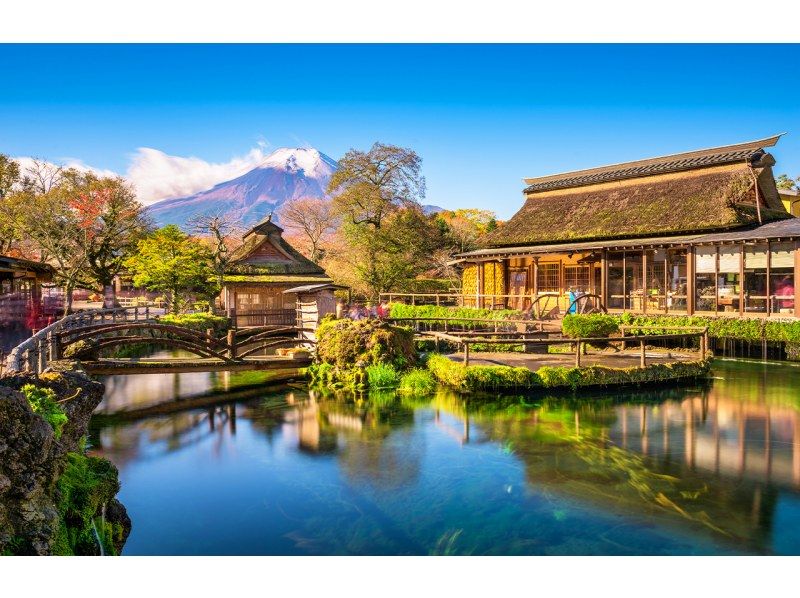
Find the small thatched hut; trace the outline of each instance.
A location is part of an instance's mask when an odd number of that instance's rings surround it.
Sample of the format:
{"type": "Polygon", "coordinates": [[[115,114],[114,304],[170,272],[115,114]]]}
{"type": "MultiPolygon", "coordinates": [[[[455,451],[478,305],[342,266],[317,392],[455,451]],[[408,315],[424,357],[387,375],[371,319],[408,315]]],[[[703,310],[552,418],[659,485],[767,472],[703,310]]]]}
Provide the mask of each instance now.
{"type": "Polygon", "coordinates": [[[231,262],[224,276],[224,284],[221,296],[221,303],[228,316],[234,318],[238,326],[249,326],[271,324],[282,324],[293,325],[296,321],[297,293],[284,293],[288,289],[304,285],[333,283],[331,279],[320,266],[307,259],[282,238],[283,229],[272,222],[271,215],[244,234],[242,245],[231,255],[231,262]]]}

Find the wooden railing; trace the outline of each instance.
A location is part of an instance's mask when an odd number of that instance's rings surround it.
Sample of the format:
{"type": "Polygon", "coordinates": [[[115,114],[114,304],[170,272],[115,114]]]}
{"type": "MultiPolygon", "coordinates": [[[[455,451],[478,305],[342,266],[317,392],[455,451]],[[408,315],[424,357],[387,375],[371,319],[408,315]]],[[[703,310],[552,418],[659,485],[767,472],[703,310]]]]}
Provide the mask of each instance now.
{"type": "Polygon", "coordinates": [[[242,312],[235,312],[230,315],[235,327],[256,327],[272,325],[279,325],[288,326],[295,325],[297,320],[297,313],[295,308],[281,309],[271,309],[257,310],[242,312]]]}
{"type": "Polygon", "coordinates": [[[672,341],[699,338],[700,342],[699,357],[701,361],[707,358],[709,344],[707,327],[654,326],[650,327],[630,326],[626,329],[641,329],[682,330],[676,334],[624,335],[617,337],[543,338],[527,338],[518,333],[517,337],[495,338],[488,338],[483,335],[465,334],[459,335],[448,332],[434,331],[423,331],[418,334],[423,338],[435,340],[438,347],[439,340],[455,344],[463,348],[463,360],[465,365],[469,365],[470,353],[470,344],[524,345],[526,348],[531,346],[574,345],[575,366],[580,368],[582,355],[587,344],[608,344],[621,343],[621,349],[625,350],[630,343],[637,343],[639,347],[641,367],[647,367],[646,344],[655,341],[672,341]]]}
{"type": "Polygon", "coordinates": [[[40,374],[45,370],[49,361],[56,358],[58,354],[58,335],[63,332],[72,329],[110,322],[138,320],[142,319],[147,320],[151,319],[150,306],[142,308],[136,307],[88,310],[69,315],[38,331],[10,351],[5,361],[5,370],[10,371],[32,371],[40,374]]]}

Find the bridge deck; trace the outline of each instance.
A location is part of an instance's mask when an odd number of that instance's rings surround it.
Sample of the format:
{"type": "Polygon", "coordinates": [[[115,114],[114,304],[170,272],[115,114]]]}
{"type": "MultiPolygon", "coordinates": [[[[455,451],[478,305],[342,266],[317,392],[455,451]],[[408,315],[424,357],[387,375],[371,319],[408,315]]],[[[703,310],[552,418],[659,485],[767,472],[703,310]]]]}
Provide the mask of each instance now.
{"type": "Polygon", "coordinates": [[[232,362],[208,358],[182,358],[170,359],[162,358],[156,359],[140,358],[124,359],[120,358],[110,359],[101,359],[97,361],[83,361],[82,365],[87,373],[95,375],[122,375],[148,373],[172,373],[195,372],[273,370],[290,370],[308,367],[313,361],[309,358],[298,358],[279,356],[267,356],[265,357],[252,357],[238,361],[232,362]]]}

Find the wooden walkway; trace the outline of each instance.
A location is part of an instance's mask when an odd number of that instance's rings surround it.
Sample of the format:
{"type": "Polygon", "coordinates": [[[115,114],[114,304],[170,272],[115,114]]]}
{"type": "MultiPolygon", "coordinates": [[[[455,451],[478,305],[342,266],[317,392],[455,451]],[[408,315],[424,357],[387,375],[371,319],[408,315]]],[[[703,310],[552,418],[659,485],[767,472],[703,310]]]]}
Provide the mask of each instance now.
{"type": "MultiPolygon", "coordinates": [[[[545,366],[552,366],[575,367],[575,357],[573,353],[550,354],[541,354],[498,352],[470,352],[469,365],[502,365],[516,367],[525,367],[534,372],[545,366]]],[[[641,352],[637,349],[617,352],[591,352],[581,357],[581,367],[596,365],[615,368],[641,367],[641,352]]],[[[648,363],[672,363],[693,361],[697,359],[697,352],[660,351],[646,351],[646,358],[648,363]]],[[[461,352],[446,355],[453,361],[464,362],[464,354],[461,352]]]]}
{"type": "Polygon", "coordinates": [[[302,357],[274,356],[263,356],[261,357],[249,357],[244,359],[233,361],[209,358],[199,358],[149,359],[145,358],[127,359],[102,359],[95,361],[82,361],[81,365],[86,372],[93,375],[121,375],[151,373],[175,373],[198,372],[233,371],[288,370],[295,370],[309,366],[313,360],[308,356],[302,357]]]}

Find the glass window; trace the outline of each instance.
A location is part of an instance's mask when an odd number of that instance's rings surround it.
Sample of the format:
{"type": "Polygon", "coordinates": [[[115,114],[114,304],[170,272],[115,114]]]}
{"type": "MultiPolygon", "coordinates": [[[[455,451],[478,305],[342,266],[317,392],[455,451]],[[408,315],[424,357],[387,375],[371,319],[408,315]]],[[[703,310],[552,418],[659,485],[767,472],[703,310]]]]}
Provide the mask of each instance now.
{"type": "Polygon", "coordinates": [[[744,311],[754,313],[766,313],[768,296],[767,289],[767,273],[768,251],[767,245],[746,246],[744,257],[744,279],[743,283],[744,295],[744,311]]]}
{"type": "Polygon", "coordinates": [[[770,245],[770,296],[771,312],[777,315],[784,314],[792,314],[794,310],[794,247],[792,243],[775,243],[770,245]]]}
{"type": "Polygon", "coordinates": [[[717,297],[717,311],[722,312],[738,312],[740,300],[740,271],[741,249],[739,246],[727,246],[718,248],[718,274],[717,297]]]}
{"type": "Polygon", "coordinates": [[[695,250],[695,311],[716,311],[716,295],[715,291],[716,283],[715,277],[716,267],[716,248],[712,247],[697,247],[695,250]]]}
{"type": "Polygon", "coordinates": [[[608,279],[608,288],[607,292],[608,296],[608,307],[612,309],[625,309],[624,268],[624,253],[611,253],[608,257],[607,263],[608,279]]]}
{"type": "Polygon", "coordinates": [[[581,265],[577,266],[565,266],[564,271],[565,283],[565,287],[574,291],[579,291],[583,293],[589,293],[590,289],[590,266],[586,265],[581,265]]]}
{"type": "Polygon", "coordinates": [[[667,252],[667,310],[670,312],[685,312],[687,308],[687,251],[683,249],[672,249],[667,252]]]}
{"type": "Polygon", "coordinates": [[[642,252],[625,252],[625,288],[627,299],[626,309],[638,312],[642,312],[644,303],[642,256],[642,252]]]}
{"type": "Polygon", "coordinates": [[[666,279],[665,275],[666,261],[666,250],[646,250],[647,258],[646,289],[646,306],[648,312],[666,312],[666,279]]]}
{"type": "Polygon", "coordinates": [[[559,263],[539,263],[537,271],[537,288],[539,293],[546,292],[560,292],[559,275],[559,263]]]}

